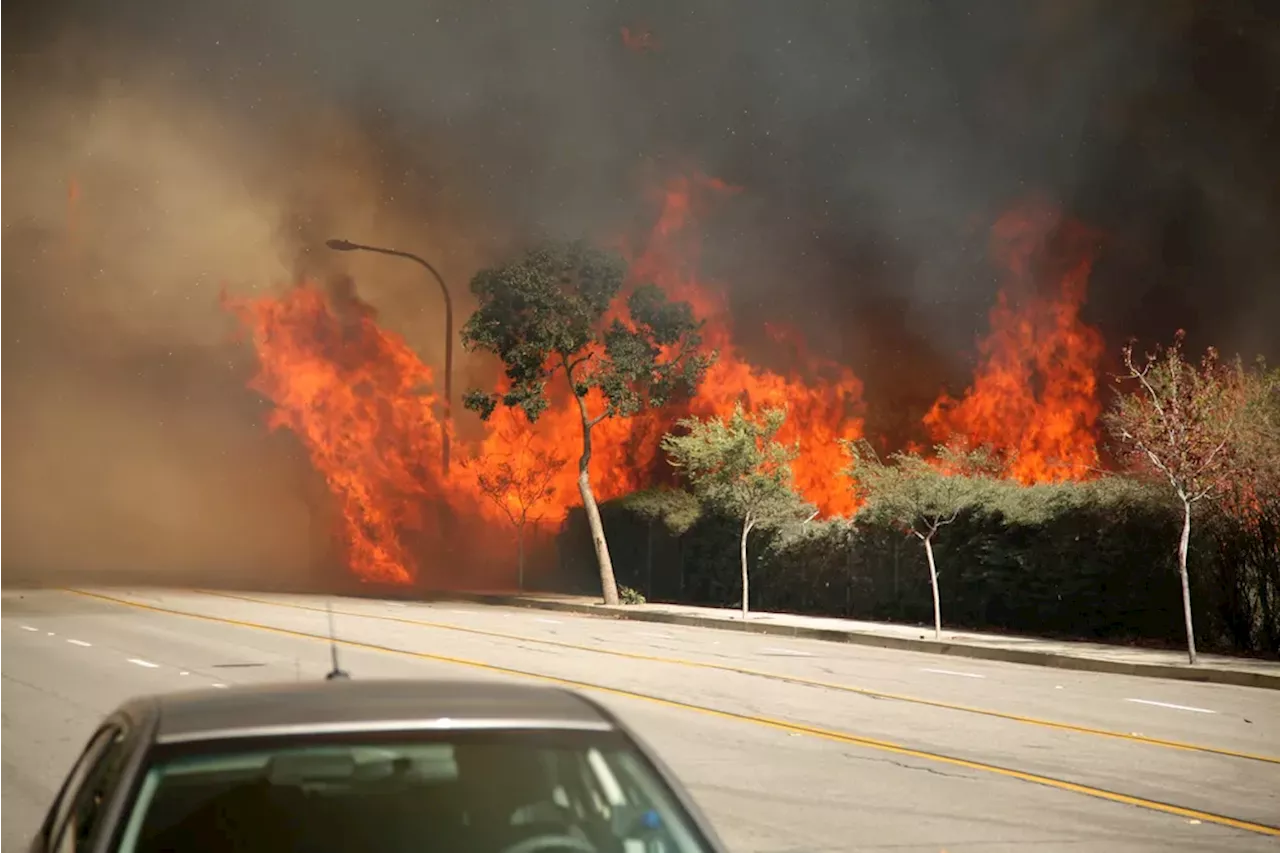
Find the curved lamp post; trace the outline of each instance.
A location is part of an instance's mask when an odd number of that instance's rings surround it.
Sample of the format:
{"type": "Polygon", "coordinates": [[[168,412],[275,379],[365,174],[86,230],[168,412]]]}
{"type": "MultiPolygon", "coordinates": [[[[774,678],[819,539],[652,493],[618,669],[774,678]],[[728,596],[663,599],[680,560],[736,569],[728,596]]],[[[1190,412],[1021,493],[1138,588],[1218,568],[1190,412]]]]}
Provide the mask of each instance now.
{"type": "Polygon", "coordinates": [[[405,258],[416,262],[428,271],[439,284],[445,304],[445,362],[444,369],[445,427],[442,431],[442,466],[444,474],[448,475],[450,460],[450,441],[448,427],[451,423],[452,398],[453,324],[453,312],[451,295],[442,276],[432,264],[418,255],[398,250],[354,243],[346,240],[332,239],[326,241],[326,247],[336,251],[365,251],[405,258]]]}

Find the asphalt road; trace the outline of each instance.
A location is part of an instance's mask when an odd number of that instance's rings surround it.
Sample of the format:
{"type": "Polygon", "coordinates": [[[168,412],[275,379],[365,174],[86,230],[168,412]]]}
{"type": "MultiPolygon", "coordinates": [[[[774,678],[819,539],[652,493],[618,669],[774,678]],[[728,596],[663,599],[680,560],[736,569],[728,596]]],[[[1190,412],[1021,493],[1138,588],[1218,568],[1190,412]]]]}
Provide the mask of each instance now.
{"type": "MultiPolygon", "coordinates": [[[[699,799],[732,849],[740,851],[998,851],[1277,850],[1280,839],[1246,825],[1280,826],[1280,692],[1038,668],[748,634],[459,604],[416,605],[335,598],[344,667],[356,677],[549,677],[591,688],[660,750],[699,799]]],[[[329,667],[323,599],[135,591],[99,593],[119,601],[67,592],[5,591],[3,607],[3,850],[18,850],[28,839],[67,769],[99,718],[130,695],[191,687],[321,677],[329,667]]]]}

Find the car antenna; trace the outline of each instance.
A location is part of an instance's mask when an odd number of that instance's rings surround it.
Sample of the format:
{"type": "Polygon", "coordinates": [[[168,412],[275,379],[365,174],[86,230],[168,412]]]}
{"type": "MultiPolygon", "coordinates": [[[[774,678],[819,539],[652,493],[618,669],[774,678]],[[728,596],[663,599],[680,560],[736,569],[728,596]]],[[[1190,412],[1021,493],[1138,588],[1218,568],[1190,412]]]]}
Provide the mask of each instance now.
{"type": "Polygon", "coordinates": [[[326,601],[332,666],[331,671],[325,676],[325,680],[350,679],[350,674],[341,669],[339,664],[338,647],[336,639],[332,606],[331,601],[326,601]]]}

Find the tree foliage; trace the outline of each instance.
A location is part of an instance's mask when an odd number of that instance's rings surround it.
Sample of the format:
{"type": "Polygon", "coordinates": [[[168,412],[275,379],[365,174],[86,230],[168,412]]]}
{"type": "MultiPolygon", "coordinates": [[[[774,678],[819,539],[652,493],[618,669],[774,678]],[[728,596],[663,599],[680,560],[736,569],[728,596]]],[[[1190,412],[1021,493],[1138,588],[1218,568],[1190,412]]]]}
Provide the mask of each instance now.
{"type": "Polygon", "coordinates": [[[658,522],[670,533],[677,536],[685,534],[702,516],[702,506],[697,497],[684,489],[655,488],[635,492],[623,497],[620,502],[622,507],[648,522],[658,522]]]}
{"type": "Polygon", "coordinates": [[[970,451],[954,445],[941,445],[936,448],[937,460],[928,460],[916,452],[902,452],[891,455],[887,461],[882,461],[866,440],[844,443],[851,463],[846,472],[854,484],[855,491],[865,503],[858,517],[887,523],[921,539],[931,536],[940,528],[953,522],[961,511],[987,496],[994,485],[984,474],[991,469],[991,454],[985,449],[970,451]]]}
{"type": "Polygon", "coordinates": [[[865,503],[859,515],[870,520],[889,524],[919,539],[924,545],[929,568],[934,608],[935,637],[941,637],[941,608],[933,541],[940,529],[955,522],[963,510],[976,504],[991,490],[990,482],[982,473],[993,469],[992,454],[986,449],[968,450],[955,443],[937,446],[935,460],[926,460],[913,451],[893,454],[888,463],[882,462],[867,440],[844,443],[851,462],[848,472],[856,491],[865,503]]]}
{"type": "Polygon", "coordinates": [[[759,418],[750,417],[739,403],[730,418],[682,419],[676,426],[686,434],[668,434],[661,442],[672,466],[686,476],[695,495],[706,504],[739,519],[741,523],[740,547],[742,584],[742,611],[745,618],[749,610],[749,577],[747,557],[747,538],[753,529],[799,519],[812,514],[812,510],[794,491],[790,463],[797,455],[797,447],[777,442],[776,437],[785,422],[786,412],[782,409],[766,409],[759,418]]]}
{"type": "Polygon", "coordinates": [[[572,392],[583,405],[599,402],[597,410],[583,415],[591,427],[607,417],[632,415],[647,407],[664,405],[671,398],[695,389],[712,357],[699,351],[701,325],[688,302],[670,302],[656,285],[641,284],[626,298],[627,318],[615,317],[606,322],[606,316],[623,287],[627,268],[621,259],[580,242],[543,244],[509,265],[480,271],[470,285],[480,304],[461,332],[468,350],[491,352],[503,362],[507,386],[502,392],[468,391],[465,405],[487,419],[499,404],[522,409],[532,422],[547,408],[547,385],[558,376],[567,379],[572,392]]]}
{"type": "Polygon", "coordinates": [[[662,444],[672,466],[686,476],[695,495],[703,502],[756,525],[778,523],[812,511],[797,495],[793,486],[790,464],[797,454],[797,447],[777,442],[776,436],[785,422],[786,412],[782,409],[765,409],[758,418],[750,416],[739,403],[729,418],[682,419],[676,425],[684,434],[671,433],[664,437],[662,444]]]}
{"type": "Polygon", "coordinates": [[[479,306],[463,328],[462,339],[468,350],[494,353],[504,364],[505,385],[500,391],[470,390],[464,398],[465,405],[487,420],[499,404],[521,409],[532,423],[546,410],[548,384],[561,377],[576,400],[581,420],[583,441],[578,482],[596,553],[604,602],[617,604],[618,592],[609,551],[589,477],[592,428],[606,418],[632,415],[649,406],[659,406],[697,386],[712,357],[700,351],[700,325],[687,302],[670,302],[654,284],[639,285],[627,296],[625,316],[609,316],[623,287],[627,271],[622,260],[580,241],[540,245],[511,263],[478,272],[470,284],[479,306]]]}
{"type": "Polygon", "coordinates": [[[1211,552],[1199,556],[1214,565],[1214,582],[1219,594],[1216,614],[1237,647],[1280,649],[1280,370],[1268,370],[1261,361],[1255,370],[1246,375],[1246,401],[1234,462],[1235,472],[1224,487],[1214,512],[1205,520],[1214,545],[1211,552]]]}
{"type": "Polygon", "coordinates": [[[1112,409],[1103,419],[1133,469],[1168,481],[1180,500],[1192,503],[1220,492],[1232,475],[1245,413],[1246,392],[1245,373],[1240,363],[1223,364],[1214,348],[1209,348],[1198,364],[1185,360],[1182,350],[1184,334],[1179,330],[1171,347],[1159,347],[1142,358],[1136,358],[1132,342],[1123,349],[1125,371],[1116,382],[1133,384],[1132,392],[1119,394],[1112,409]]]}

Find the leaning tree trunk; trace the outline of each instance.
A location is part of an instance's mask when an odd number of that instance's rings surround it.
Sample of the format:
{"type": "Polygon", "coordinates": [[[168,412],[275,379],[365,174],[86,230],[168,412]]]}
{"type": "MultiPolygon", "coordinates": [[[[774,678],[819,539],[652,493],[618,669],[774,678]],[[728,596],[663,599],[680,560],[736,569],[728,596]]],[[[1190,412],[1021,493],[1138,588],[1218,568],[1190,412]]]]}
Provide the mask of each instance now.
{"type": "Polygon", "coordinates": [[[941,629],[940,602],[936,568],[933,550],[931,544],[932,532],[927,536],[920,537],[923,541],[926,552],[930,575],[933,604],[935,635],[935,639],[941,639],[941,629]]]}
{"type": "Polygon", "coordinates": [[[589,465],[591,457],[591,443],[590,426],[583,411],[583,450],[579,463],[578,485],[588,523],[597,560],[601,582],[603,601],[605,605],[617,605],[619,601],[618,590],[598,505],[596,501],[591,487],[589,475],[589,465]]]}
{"type": "Polygon", "coordinates": [[[1183,497],[1183,524],[1178,548],[1179,568],[1182,592],[1182,598],[1189,662],[1193,665],[1197,663],[1197,659],[1191,603],[1191,597],[1187,564],[1191,518],[1191,503],[1183,497]]]}
{"type": "Polygon", "coordinates": [[[749,583],[748,564],[747,543],[748,535],[754,524],[751,518],[748,514],[744,519],[741,535],[740,544],[741,574],[742,597],[741,608],[742,615],[744,622],[749,616],[749,583]]]}

